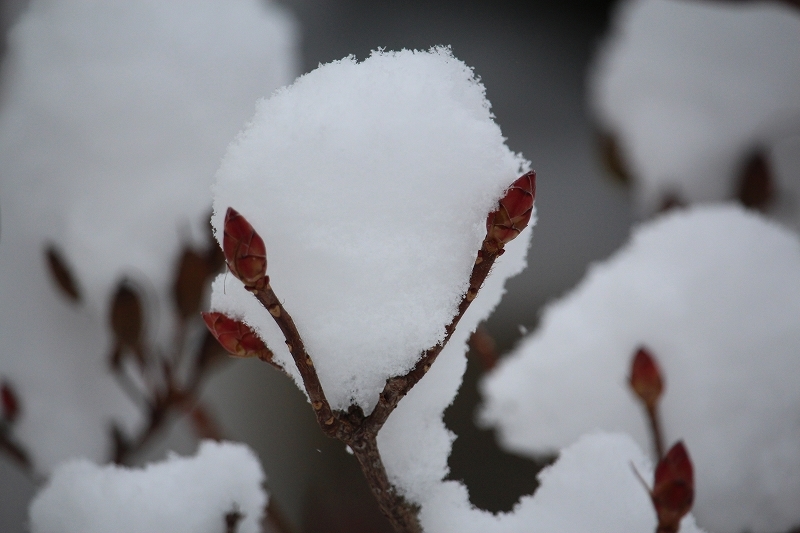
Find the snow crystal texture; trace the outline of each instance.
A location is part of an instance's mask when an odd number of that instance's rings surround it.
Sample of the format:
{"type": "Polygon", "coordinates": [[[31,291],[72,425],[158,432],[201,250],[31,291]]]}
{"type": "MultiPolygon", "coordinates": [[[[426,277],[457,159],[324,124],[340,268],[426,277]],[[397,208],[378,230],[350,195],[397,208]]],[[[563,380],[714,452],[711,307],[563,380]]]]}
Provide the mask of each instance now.
{"type": "Polygon", "coordinates": [[[136,423],[137,411],[108,372],[107,357],[111,349],[107,312],[116,286],[123,277],[131,278],[145,294],[148,332],[155,343],[168,344],[174,337],[171,283],[181,247],[207,242],[207,218],[211,210],[210,184],[227,145],[252,114],[257,98],[294,79],[296,58],[294,24],[284,11],[262,0],[135,0],[123,2],[33,0],[9,35],[3,74],[3,104],[0,108],[0,211],[3,215],[0,251],[0,327],[0,373],[14,383],[25,408],[17,433],[31,452],[36,467],[45,472],[64,459],[80,455],[103,461],[108,455],[109,418],[128,426],[136,423]],[[81,305],[70,305],[59,293],[47,270],[44,252],[47,242],[59,247],[83,295],[81,305]]]}
{"type": "MultiPolygon", "coordinates": [[[[443,47],[428,51],[375,52],[361,63],[350,57],[321,66],[259,104],[254,119],[230,147],[215,178],[213,224],[221,240],[223,218],[228,207],[238,210],[254,227],[266,242],[270,283],[297,324],[333,409],[344,409],[354,403],[370,413],[387,378],[408,372],[424,350],[440,342],[466,288],[468,278],[485,232],[485,220],[507,186],[529,167],[527,162],[509,150],[491,112],[482,87],[470,69],[443,47]]],[[[223,275],[214,283],[212,308],[242,318],[259,332],[285,369],[296,373],[291,357],[272,318],[232,275],[223,275]]],[[[525,244],[508,259],[513,273],[524,266],[525,244]]],[[[463,344],[455,349],[463,355],[463,344]]]]}
{"type": "Polygon", "coordinates": [[[255,454],[244,445],[203,441],[194,457],[171,456],[163,462],[150,464],[142,468],[127,468],[114,465],[98,466],[85,459],[69,461],[57,467],[47,484],[30,504],[31,533],[150,533],[159,532],[182,533],[218,533],[226,530],[225,515],[237,511],[243,515],[236,531],[240,533],[256,533],[261,531],[260,524],[268,498],[261,487],[265,478],[255,454]]]}
{"type": "Polygon", "coordinates": [[[627,246],[606,261],[591,267],[585,279],[568,295],[547,307],[538,330],[523,341],[482,384],[486,402],[482,420],[496,426],[505,447],[523,454],[558,449],[593,429],[628,432],[646,449],[651,449],[644,412],[626,384],[631,358],[638,345],[648,345],[660,363],[667,385],[661,408],[667,443],[683,438],[694,461],[697,493],[694,512],[701,527],[722,533],[783,531],[800,524],[800,418],[800,390],[798,386],[800,337],[800,244],[797,235],[740,208],[725,205],[678,211],[638,227],[627,246]]]}
{"type": "MultiPolygon", "coordinates": [[[[600,50],[590,77],[590,99],[600,125],[618,139],[624,160],[635,179],[640,207],[645,213],[657,210],[665,195],[676,195],[687,202],[732,198],[742,163],[752,150],[770,146],[787,136],[800,135],[800,15],[796,8],[777,2],[732,3],[661,0],[627,0],[617,8],[611,34],[600,50]]],[[[798,166],[794,172],[782,176],[778,186],[798,191],[798,166]]]]}

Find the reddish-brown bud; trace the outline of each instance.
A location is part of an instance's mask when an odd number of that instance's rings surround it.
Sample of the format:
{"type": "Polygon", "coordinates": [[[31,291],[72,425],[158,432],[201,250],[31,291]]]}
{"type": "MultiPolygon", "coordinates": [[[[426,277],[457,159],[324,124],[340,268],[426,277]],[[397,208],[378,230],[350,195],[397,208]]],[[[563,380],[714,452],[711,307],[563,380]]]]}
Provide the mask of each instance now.
{"type": "Polygon", "coordinates": [[[202,316],[209,330],[224,349],[234,356],[243,358],[256,357],[268,350],[263,341],[245,324],[230,318],[219,312],[205,312],[202,316]]]}
{"type": "Polygon", "coordinates": [[[671,532],[677,532],[681,520],[691,509],[694,498],[693,466],[683,442],[679,441],[668,452],[657,465],[655,472],[654,486],[651,495],[658,519],[658,531],[671,532]]]}
{"type": "Polygon", "coordinates": [[[10,423],[16,420],[20,411],[18,398],[12,386],[8,382],[4,381],[0,387],[0,395],[2,402],[2,414],[3,420],[10,423]]]}
{"type": "Polygon", "coordinates": [[[632,362],[630,379],[629,383],[634,392],[638,396],[648,409],[654,409],[664,389],[664,385],[661,373],[655,359],[649,351],[645,347],[640,347],[635,354],[632,362]]]}
{"type": "Polygon", "coordinates": [[[510,186],[505,195],[500,201],[497,210],[489,213],[486,224],[487,228],[487,236],[484,244],[489,252],[495,252],[503,248],[505,244],[516,238],[519,234],[528,224],[530,220],[535,199],[536,181],[535,171],[530,171],[519,178],[510,186]]]}
{"type": "Polygon", "coordinates": [[[225,218],[224,227],[223,250],[227,264],[231,272],[247,286],[256,286],[266,278],[266,271],[267,265],[266,250],[264,242],[251,225],[243,216],[232,208],[228,208],[225,218]]]}

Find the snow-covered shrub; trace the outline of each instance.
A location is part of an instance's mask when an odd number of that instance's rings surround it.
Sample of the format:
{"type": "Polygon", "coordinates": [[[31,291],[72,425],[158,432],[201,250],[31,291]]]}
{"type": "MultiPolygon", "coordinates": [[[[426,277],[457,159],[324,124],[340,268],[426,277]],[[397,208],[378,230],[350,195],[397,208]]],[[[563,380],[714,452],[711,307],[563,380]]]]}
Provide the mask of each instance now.
{"type": "Polygon", "coordinates": [[[498,427],[501,444],[524,455],[559,449],[588,431],[599,429],[629,433],[647,450],[650,446],[647,422],[625,380],[633,352],[644,343],[661,363],[667,385],[661,405],[667,441],[685,440],[695,464],[697,494],[695,513],[701,526],[715,532],[784,531],[800,523],[797,496],[800,492],[800,392],[795,381],[800,373],[800,332],[796,320],[800,313],[800,242],[797,235],[741,208],[723,205],[680,210],[636,228],[629,244],[605,262],[592,266],[584,280],[569,294],[546,308],[538,331],[527,337],[482,385],[487,401],[482,413],[484,422],[498,427]]]}
{"type": "MultiPolygon", "coordinates": [[[[589,78],[590,102],[601,129],[613,136],[621,163],[632,177],[640,210],[650,214],[669,201],[692,202],[726,199],[749,194],[741,181],[760,156],[762,164],[771,167],[773,186],[789,205],[776,205],[778,216],[800,227],[796,209],[788,210],[800,192],[800,164],[796,155],[800,152],[800,10],[782,2],[728,2],[665,0],[625,0],[617,6],[610,34],[601,47],[589,78]]],[[[755,197],[769,195],[770,190],[755,191],[755,197]]],[[[756,190],[763,176],[752,176],[756,190]]],[[[769,198],[753,198],[752,203],[763,204],[769,198]]]]}
{"type": "Polygon", "coordinates": [[[227,531],[254,533],[261,531],[261,522],[267,499],[262,486],[265,478],[255,454],[243,444],[203,441],[194,457],[169,456],[165,461],[149,464],[141,468],[130,468],[114,465],[98,466],[85,459],[68,461],[57,467],[30,506],[30,532],[35,533],[147,533],[159,532],[182,533],[216,533],[227,531]]]}
{"type": "MultiPolygon", "coordinates": [[[[139,406],[126,397],[108,368],[115,340],[112,331],[125,322],[111,312],[125,307],[140,325],[131,335],[155,352],[171,353],[182,320],[175,306],[174,277],[183,250],[195,253],[210,245],[206,221],[211,209],[209,186],[226,146],[252,113],[255,99],[292,80],[296,72],[295,30],[292,19],[278,6],[258,0],[144,0],[97,2],[81,0],[33,0],[10,34],[4,65],[0,134],[2,236],[0,240],[0,375],[13,383],[25,410],[14,428],[16,439],[29,450],[33,465],[44,473],[66,458],[84,456],[99,461],[108,459],[111,448],[109,425],[112,419],[121,425],[119,435],[135,435],[143,422],[139,406]]],[[[132,380],[139,374],[133,362],[132,380]]]]}

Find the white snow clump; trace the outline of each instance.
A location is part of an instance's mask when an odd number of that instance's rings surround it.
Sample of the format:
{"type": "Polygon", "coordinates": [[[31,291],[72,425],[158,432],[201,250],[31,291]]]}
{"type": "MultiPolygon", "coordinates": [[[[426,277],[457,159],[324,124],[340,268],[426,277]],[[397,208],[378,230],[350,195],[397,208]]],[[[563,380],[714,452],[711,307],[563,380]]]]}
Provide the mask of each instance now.
{"type": "MultiPolygon", "coordinates": [[[[627,0],[618,6],[609,38],[601,48],[590,75],[590,101],[601,127],[616,136],[623,159],[634,177],[639,207],[644,212],[655,212],[666,195],[676,195],[683,201],[694,202],[732,198],[743,160],[755,149],[769,149],[787,137],[800,135],[800,10],[778,2],[700,2],[665,0],[627,0]]],[[[778,188],[800,193],[797,165],[793,172],[778,176],[778,188]]]]}
{"type": "Polygon", "coordinates": [[[683,438],[694,463],[696,479],[695,515],[701,526],[720,533],[785,531],[800,523],[800,418],[800,391],[798,387],[800,336],[800,244],[797,235],[739,207],[722,205],[679,210],[638,227],[627,246],[603,263],[592,266],[584,280],[568,295],[546,308],[538,330],[523,341],[482,384],[486,402],[481,418],[498,428],[502,445],[521,454],[532,454],[565,446],[586,432],[598,429],[630,433],[644,449],[651,449],[644,412],[626,384],[632,354],[639,345],[647,345],[659,361],[667,383],[661,411],[668,444],[683,438]]]}
{"type": "Polygon", "coordinates": [[[111,349],[107,312],[117,283],[127,275],[145,291],[149,334],[163,344],[173,340],[172,278],[182,245],[206,242],[206,217],[211,208],[209,186],[227,144],[251,114],[257,98],[294,79],[296,63],[294,22],[277,5],[259,0],[136,0],[117,2],[33,0],[10,34],[3,69],[3,101],[0,110],[0,209],[3,218],[0,251],[0,329],[0,373],[14,383],[25,409],[16,431],[43,473],[62,460],[79,455],[105,461],[108,450],[108,420],[115,419],[130,428],[139,414],[109,374],[107,357],[111,349]],[[83,294],[80,306],[70,305],[59,293],[47,270],[44,249],[49,241],[59,247],[83,294]]]}
{"type": "Polygon", "coordinates": [[[194,457],[169,456],[165,461],[148,465],[142,468],[128,468],[115,465],[99,466],[85,459],[72,460],[58,466],[45,486],[30,505],[30,524],[32,533],[148,533],[160,532],[181,533],[218,533],[226,530],[224,516],[235,511],[242,515],[236,531],[240,533],[256,533],[261,531],[261,521],[268,499],[262,487],[265,477],[258,460],[253,452],[243,444],[203,441],[194,457]]]}
{"type": "MultiPolygon", "coordinates": [[[[485,221],[507,187],[528,167],[528,162],[510,151],[493,119],[483,86],[476,80],[471,69],[453,57],[448,48],[436,48],[429,51],[375,52],[361,63],[350,57],[323,65],[257,105],[256,117],[229,148],[215,179],[213,224],[220,241],[226,208],[233,207],[247,219],[266,242],[270,283],[297,324],[332,408],[345,410],[353,403],[370,413],[387,378],[408,372],[424,351],[441,340],[463,294],[477,253],[486,234],[485,221]]],[[[222,274],[213,285],[212,308],[242,319],[255,328],[285,368],[298,376],[280,331],[269,314],[234,276],[222,274]]],[[[524,267],[527,233],[504,256],[494,278],[498,281],[485,298],[493,308],[502,291],[502,281],[524,267]]],[[[459,354],[464,353],[463,338],[454,343],[459,354]]]]}

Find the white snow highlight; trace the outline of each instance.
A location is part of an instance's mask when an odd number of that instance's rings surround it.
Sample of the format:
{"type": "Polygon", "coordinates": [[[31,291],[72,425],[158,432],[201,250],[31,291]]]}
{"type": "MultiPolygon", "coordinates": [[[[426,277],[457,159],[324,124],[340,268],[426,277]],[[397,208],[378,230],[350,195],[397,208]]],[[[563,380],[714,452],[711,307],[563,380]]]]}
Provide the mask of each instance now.
{"type": "Polygon", "coordinates": [[[225,515],[237,511],[244,516],[238,523],[238,533],[256,533],[262,530],[260,524],[268,498],[261,487],[265,478],[256,455],[246,445],[203,441],[194,457],[169,456],[164,462],[150,464],[142,468],[127,468],[114,465],[98,466],[85,459],[72,460],[57,467],[46,485],[30,504],[31,533],[148,533],[159,532],[182,533],[218,533],[226,530],[225,515]]]}

